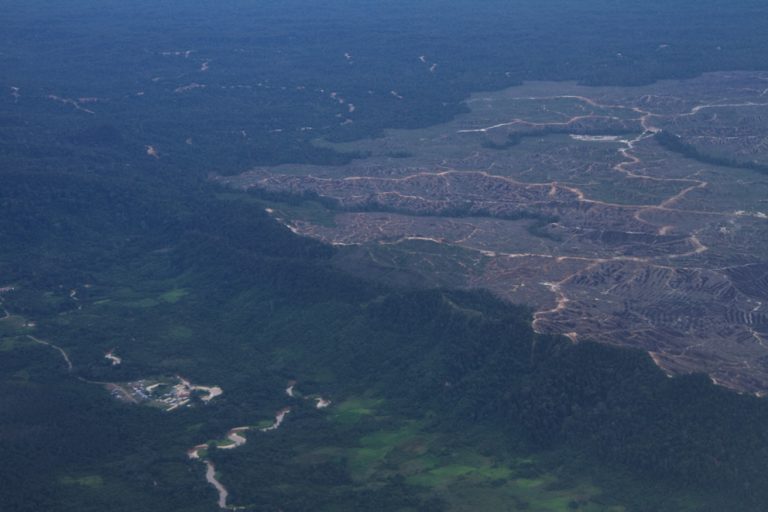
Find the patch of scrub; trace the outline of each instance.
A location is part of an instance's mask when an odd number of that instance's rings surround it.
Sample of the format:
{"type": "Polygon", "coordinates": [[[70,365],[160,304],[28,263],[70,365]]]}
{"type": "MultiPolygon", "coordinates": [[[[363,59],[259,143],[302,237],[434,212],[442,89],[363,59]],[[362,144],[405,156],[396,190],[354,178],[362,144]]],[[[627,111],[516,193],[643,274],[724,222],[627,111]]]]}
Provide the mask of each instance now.
{"type": "Polygon", "coordinates": [[[521,488],[527,489],[531,489],[541,487],[549,482],[545,479],[541,478],[537,479],[525,478],[519,478],[514,481],[514,485],[521,488]]]}
{"type": "Polygon", "coordinates": [[[189,338],[195,333],[192,329],[186,326],[182,325],[173,325],[167,329],[167,334],[171,337],[181,339],[189,338]]]}
{"type": "Polygon", "coordinates": [[[14,380],[25,383],[30,381],[30,373],[26,370],[21,370],[16,372],[12,375],[13,379],[14,380]]]}
{"type": "Polygon", "coordinates": [[[273,420],[270,420],[266,419],[260,421],[256,424],[256,428],[260,430],[262,430],[269,427],[273,424],[273,420]]]}
{"type": "Polygon", "coordinates": [[[414,460],[427,459],[430,463],[424,466],[424,470],[417,471],[418,465],[411,465],[408,480],[412,484],[421,486],[446,488],[454,484],[459,479],[473,482],[480,484],[510,478],[513,471],[508,467],[495,461],[488,457],[484,457],[470,451],[451,452],[446,454],[439,454],[440,450],[432,450],[436,453],[429,453],[414,460]]]}
{"type": "Polygon", "coordinates": [[[416,436],[420,425],[416,422],[410,422],[405,426],[397,430],[381,431],[360,438],[359,447],[351,449],[349,455],[349,469],[353,478],[358,479],[368,478],[377,471],[377,466],[383,463],[399,447],[413,440],[416,436]]]}
{"type": "Polygon", "coordinates": [[[361,418],[374,415],[376,409],[382,402],[382,400],[364,399],[350,399],[338,404],[335,408],[333,413],[330,417],[333,421],[344,424],[350,424],[357,423],[361,418]]]}
{"type": "MultiPolygon", "coordinates": [[[[118,302],[123,306],[138,308],[147,308],[154,307],[163,303],[174,304],[189,294],[188,290],[184,288],[174,288],[158,294],[159,290],[153,291],[140,291],[125,287],[116,290],[111,293],[111,299],[118,302]]],[[[109,298],[99,299],[98,304],[106,304],[109,298]]]]}
{"type": "Polygon", "coordinates": [[[390,451],[390,447],[364,447],[351,450],[349,457],[349,470],[352,477],[356,479],[364,479],[370,476],[375,470],[376,465],[382,463],[390,451]]]}
{"type": "MultiPolygon", "coordinates": [[[[445,437],[425,430],[423,422],[409,421],[397,428],[383,429],[359,438],[355,447],[338,450],[315,451],[311,462],[330,458],[343,457],[347,459],[349,472],[354,479],[371,485],[388,480],[397,475],[404,477],[407,484],[421,488],[425,494],[436,496],[445,501],[448,512],[473,512],[477,510],[526,510],[534,512],[548,512],[578,510],[585,512],[622,512],[624,508],[612,504],[608,505],[601,503],[601,490],[587,482],[565,482],[552,474],[537,468],[535,460],[497,457],[482,455],[471,449],[455,446],[445,437]]],[[[337,407],[342,410],[367,409],[359,402],[345,401],[337,407]]]]}
{"type": "Polygon", "coordinates": [[[64,476],[59,478],[59,482],[64,485],[75,485],[92,488],[97,488],[102,487],[104,483],[102,477],[98,475],[91,475],[87,476],[76,477],[68,476],[64,476]]]}
{"type": "Polygon", "coordinates": [[[17,347],[18,343],[16,338],[5,338],[0,341],[0,352],[8,352],[13,350],[17,347]]]}
{"type": "Polygon", "coordinates": [[[138,300],[124,302],[121,304],[128,307],[143,308],[151,308],[156,306],[160,303],[156,299],[152,298],[146,298],[138,300]]]}
{"type": "Polygon", "coordinates": [[[184,297],[189,295],[189,291],[185,289],[181,288],[177,288],[164,293],[160,296],[160,300],[164,302],[171,303],[176,303],[184,297]]]}
{"type": "MultiPolygon", "coordinates": [[[[600,503],[600,489],[586,483],[577,483],[565,486],[554,476],[548,473],[537,479],[527,478],[512,478],[512,471],[507,468],[482,468],[467,472],[464,467],[449,467],[441,476],[440,484],[451,511],[494,510],[503,509],[513,503],[519,509],[537,512],[554,512],[576,510],[584,512],[623,512],[624,508],[617,505],[600,503]]],[[[433,477],[439,471],[432,470],[433,477]]]]}
{"type": "Polygon", "coordinates": [[[360,439],[360,444],[367,447],[384,447],[393,448],[413,438],[419,430],[420,424],[416,422],[411,423],[397,430],[389,431],[381,431],[365,436],[360,439]]]}
{"type": "Polygon", "coordinates": [[[443,488],[452,484],[454,480],[474,472],[477,468],[471,466],[457,465],[446,465],[437,467],[421,473],[410,476],[407,480],[410,484],[432,488],[443,488]]]}
{"type": "Polygon", "coordinates": [[[8,314],[4,317],[1,309],[0,312],[0,335],[17,333],[19,331],[23,329],[32,327],[33,324],[28,323],[25,318],[21,316],[8,314]]]}

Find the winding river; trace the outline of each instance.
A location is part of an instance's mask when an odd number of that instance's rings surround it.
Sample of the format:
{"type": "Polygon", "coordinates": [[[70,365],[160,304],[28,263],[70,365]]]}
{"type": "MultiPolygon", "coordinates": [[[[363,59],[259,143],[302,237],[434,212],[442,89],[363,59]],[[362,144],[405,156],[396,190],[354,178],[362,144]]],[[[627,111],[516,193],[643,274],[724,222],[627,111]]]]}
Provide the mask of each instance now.
{"type": "MultiPolygon", "coordinates": [[[[190,459],[199,460],[206,466],[206,481],[215,488],[218,494],[218,506],[222,509],[233,509],[234,507],[228,504],[229,493],[227,489],[217,477],[215,465],[209,460],[205,456],[206,451],[210,448],[210,443],[206,443],[194,447],[187,452],[190,459]]],[[[252,429],[252,427],[246,426],[234,428],[227,432],[226,439],[231,443],[216,446],[216,449],[234,449],[246,444],[247,438],[242,434],[252,429]]],[[[276,413],[273,423],[269,426],[258,429],[262,432],[267,432],[279,429],[286,417],[291,411],[290,407],[285,407],[276,413]]]]}
{"type": "MultiPolygon", "coordinates": [[[[217,477],[215,465],[206,457],[208,451],[214,444],[216,449],[232,450],[245,444],[247,440],[244,433],[254,429],[254,427],[246,426],[231,428],[225,437],[228,442],[210,442],[193,447],[187,452],[189,459],[197,460],[206,465],[206,481],[218,492],[218,505],[220,509],[233,509],[238,508],[228,504],[229,492],[217,477]]],[[[291,411],[291,407],[285,407],[276,413],[272,425],[257,429],[264,433],[276,430],[280,428],[291,411]]],[[[330,406],[332,402],[322,397],[317,396],[313,398],[304,396],[304,400],[314,400],[316,409],[324,409],[330,406]]],[[[296,381],[290,381],[284,392],[291,398],[297,398],[295,391],[296,381]]]]}

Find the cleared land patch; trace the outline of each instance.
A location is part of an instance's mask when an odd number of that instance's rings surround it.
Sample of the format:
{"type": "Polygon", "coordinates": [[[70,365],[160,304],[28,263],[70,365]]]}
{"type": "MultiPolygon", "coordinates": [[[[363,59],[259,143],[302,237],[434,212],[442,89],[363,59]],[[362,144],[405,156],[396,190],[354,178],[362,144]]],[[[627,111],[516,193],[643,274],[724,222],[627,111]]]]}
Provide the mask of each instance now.
{"type": "Polygon", "coordinates": [[[259,193],[255,197],[313,197],[308,207],[274,203],[264,208],[294,231],[341,247],[338,264],[351,272],[395,283],[488,288],[509,301],[533,305],[536,331],[645,349],[663,369],[673,373],[707,372],[716,383],[761,394],[768,390],[768,288],[761,285],[768,244],[768,175],[761,170],[768,156],[768,99],[763,95],[766,73],[712,73],[689,81],[666,81],[631,89],[612,87],[589,88],[569,83],[532,83],[499,92],[476,94],[466,102],[470,111],[445,124],[414,130],[389,130],[381,137],[346,143],[316,142],[321,146],[368,156],[343,166],[288,165],[253,169],[238,176],[214,178],[227,186],[259,193]]]}

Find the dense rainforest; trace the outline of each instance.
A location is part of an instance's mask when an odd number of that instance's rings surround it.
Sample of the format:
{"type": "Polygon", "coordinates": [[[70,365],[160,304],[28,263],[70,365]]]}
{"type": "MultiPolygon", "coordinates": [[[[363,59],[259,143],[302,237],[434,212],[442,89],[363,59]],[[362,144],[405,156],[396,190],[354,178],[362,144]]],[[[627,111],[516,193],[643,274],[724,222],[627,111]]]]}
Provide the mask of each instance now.
{"type": "Polygon", "coordinates": [[[182,176],[209,172],[234,173],[255,165],[303,162],[337,164],[353,158],[312,144],[316,138],[343,140],[374,136],[386,128],[407,128],[441,123],[467,108],[461,103],[473,92],[509,87],[530,80],[571,80],[590,85],[637,85],[663,79],[684,78],[711,71],[768,69],[768,43],[764,37],[765,3],[754,0],[727,7],[720,0],[647,2],[592,0],[588,2],[491,0],[480,3],[457,0],[390,1],[386,2],[337,0],[316,4],[303,1],[196,0],[180,8],[172,2],[75,0],[64,3],[47,0],[33,0],[8,4],[0,37],[0,65],[7,70],[0,78],[0,146],[3,167],[93,170],[114,175],[127,166],[170,169],[182,176]],[[145,158],[145,145],[156,147],[159,159],[145,158]]]}

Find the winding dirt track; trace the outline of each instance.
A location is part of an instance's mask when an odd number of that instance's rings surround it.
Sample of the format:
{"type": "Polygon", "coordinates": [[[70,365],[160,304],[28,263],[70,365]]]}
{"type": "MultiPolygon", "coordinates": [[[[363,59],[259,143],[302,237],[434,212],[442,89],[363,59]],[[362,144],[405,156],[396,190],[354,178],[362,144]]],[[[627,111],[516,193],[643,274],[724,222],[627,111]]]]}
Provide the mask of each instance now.
{"type": "Polygon", "coordinates": [[[31,335],[27,335],[27,338],[35,342],[36,343],[50,347],[59,352],[66,364],[68,372],[72,372],[73,368],[72,362],[69,356],[65,350],[58,346],[50,342],[43,340],[31,335]]]}

